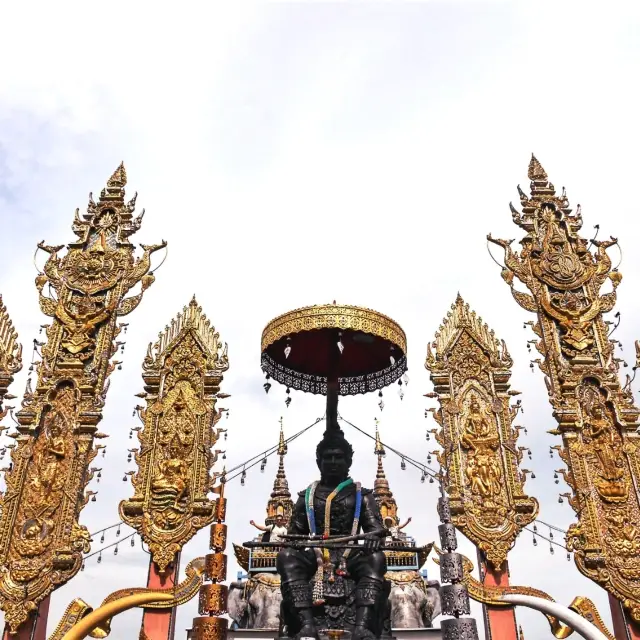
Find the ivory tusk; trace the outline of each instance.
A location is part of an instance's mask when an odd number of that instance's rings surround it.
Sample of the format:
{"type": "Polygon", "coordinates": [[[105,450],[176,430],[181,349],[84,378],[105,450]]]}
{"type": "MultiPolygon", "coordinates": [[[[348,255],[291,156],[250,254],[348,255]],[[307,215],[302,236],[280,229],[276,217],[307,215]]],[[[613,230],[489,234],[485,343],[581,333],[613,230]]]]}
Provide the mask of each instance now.
{"type": "Polygon", "coordinates": [[[524,606],[555,617],[570,627],[577,633],[587,640],[608,640],[606,636],[595,626],[590,622],[578,614],[566,607],[554,602],[541,598],[533,596],[516,594],[508,594],[500,597],[500,600],[511,604],[524,606]]]}
{"type": "Polygon", "coordinates": [[[138,593],[117,599],[102,606],[85,616],[64,635],[62,640],[82,640],[88,636],[101,622],[129,609],[147,604],[158,602],[167,602],[173,600],[175,596],[172,592],[164,593],[153,591],[155,592],[138,593]]]}

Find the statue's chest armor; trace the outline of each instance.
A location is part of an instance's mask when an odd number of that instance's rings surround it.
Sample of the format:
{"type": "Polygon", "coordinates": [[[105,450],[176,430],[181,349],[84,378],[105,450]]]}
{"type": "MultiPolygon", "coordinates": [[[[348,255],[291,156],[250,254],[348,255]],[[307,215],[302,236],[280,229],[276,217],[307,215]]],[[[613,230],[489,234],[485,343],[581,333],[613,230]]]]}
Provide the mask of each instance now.
{"type": "MultiPolygon", "coordinates": [[[[355,495],[348,495],[344,496],[336,496],[333,500],[330,506],[330,534],[341,534],[350,533],[355,514],[355,495]]],[[[314,506],[316,525],[316,529],[318,533],[324,533],[325,528],[326,496],[316,494],[314,501],[314,506]]]]}

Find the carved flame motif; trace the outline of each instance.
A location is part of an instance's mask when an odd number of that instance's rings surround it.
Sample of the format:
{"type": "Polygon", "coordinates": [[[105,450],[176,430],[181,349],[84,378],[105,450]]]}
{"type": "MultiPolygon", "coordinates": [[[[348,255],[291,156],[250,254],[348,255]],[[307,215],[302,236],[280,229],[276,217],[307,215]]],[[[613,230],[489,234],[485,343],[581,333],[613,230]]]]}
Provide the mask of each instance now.
{"type": "Polygon", "coordinates": [[[136,529],[145,541],[160,572],[164,573],[182,547],[202,528],[213,522],[215,515],[215,501],[207,499],[212,483],[210,472],[219,452],[211,452],[224,429],[215,427],[225,409],[214,410],[224,372],[229,368],[226,345],[220,344],[219,335],[211,325],[194,298],[160,335],[154,346],[150,345],[143,366],[147,405],[141,412],[145,427],[138,434],[142,449],[134,455],[139,468],[132,480],[135,491],[132,498],[120,503],[120,514],[124,522],[136,529]]]}
{"type": "Polygon", "coordinates": [[[436,340],[429,346],[426,363],[441,407],[434,415],[441,428],[435,437],[444,450],[436,454],[443,470],[453,516],[453,524],[480,548],[494,567],[500,568],[520,531],[535,518],[538,512],[538,502],[524,493],[524,477],[518,468],[523,451],[516,448],[517,432],[511,425],[516,412],[509,405],[509,383],[512,360],[504,343],[500,343],[484,323],[459,296],[436,334],[436,340]]]}
{"type": "Polygon", "coordinates": [[[544,358],[540,365],[559,427],[555,433],[564,437],[560,456],[569,468],[563,474],[575,495],[569,501],[578,515],[578,522],[569,528],[566,545],[573,550],[578,569],[622,602],[635,621],[640,621],[640,533],[635,526],[640,520],[640,507],[635,487],[640,479],[639,438],[637,433],[639,412],[633,401],[629,385],[622,388],[618,377],[619,366],[603,315],[613,308],[622,275],[612,267],[606,250],[618,240],[590,241],[595,250],[590,251],[588,242],[578,234],[583,222],[580,210],[573,212],[564,191],[559,197],[535,157],[530,162],[531,197],[519,189],[522,213],[511,207],[514,222],[526,232],[519,254],[511,249],[512,242],[488,238],[505,250],[505,267],[502,274],[519,305],[538,316],[533,330],[538,337],[537,348],[544,358]],[[601,290],[608,278],[612,291],[602,294],[601,290]],[[515,285],[519,280],[529,292],[519,291],[515,285]]]}
{"type": "MultiPolygon", "coordinates": [[[[97,470],[88,468],[97,453],[94,437],[106,437],[97,431],[108,388],[108,378],[117,363],[109,362],[119,347],[114,341],[120,330],[116,320],[135,309],[154,277],[149,273],[151,254],[166,244],[143,247],[143,256],[135,259],[133,246],[128,239],[140,226],[142,216],[133,219],[135,198],[128,203],[124,202],[125,171],[122,164],[109,180],[97,203],[90,197],[87,212],[81,218],[77,210],[72,228],[79,240],[68,245],[66,255],[59,257],[62,246],[38,245],[50,256],[36,280],[41,310],[53,319],[46,332],[48,342],[41,348],[42,359],[36,366],[38,378],[34,392],[29,382],[17,418],[19,422],[16,448],[12,452],[12,470],[6,474],[7,489],[2,499],[0,521],[0,604],[10,631],[14,633],[44,598],[75,575],[81,567],[82,554],[90,548],[87,528],[78,524],[79,514],[91,496],[83,492],[97,470]],[[127,293],[139,282],[143,291],[126,299],[127,293]]],[[[0,318],[0,344],[4,334],[0,318]]]]}

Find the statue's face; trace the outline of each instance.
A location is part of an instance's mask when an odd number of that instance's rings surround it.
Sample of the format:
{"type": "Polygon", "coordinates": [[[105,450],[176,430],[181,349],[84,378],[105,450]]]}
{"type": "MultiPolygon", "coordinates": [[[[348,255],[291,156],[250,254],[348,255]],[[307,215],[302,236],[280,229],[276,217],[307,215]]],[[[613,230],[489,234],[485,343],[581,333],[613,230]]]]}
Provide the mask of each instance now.
{"type": "Polygon", "coordinates": [[[319,467],[322,477],[328,479],[341,481],[347,477],[349,469],[348,462],[344,452],[340,449],[336,448],[332,448],[324,451],[319,462],[319,467]]]}

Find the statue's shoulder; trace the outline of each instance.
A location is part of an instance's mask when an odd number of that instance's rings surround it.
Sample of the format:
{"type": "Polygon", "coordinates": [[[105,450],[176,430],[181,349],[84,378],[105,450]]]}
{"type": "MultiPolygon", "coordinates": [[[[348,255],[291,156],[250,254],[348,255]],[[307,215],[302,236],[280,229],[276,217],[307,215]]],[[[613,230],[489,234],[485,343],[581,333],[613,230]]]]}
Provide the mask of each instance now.
{"type": "Polygon", "coordinates": [[[373,490],[371,489],[366,488],[362,487],[361,490],[362,497],[363,496],[369,495],[373,493],[373,490]]]}

